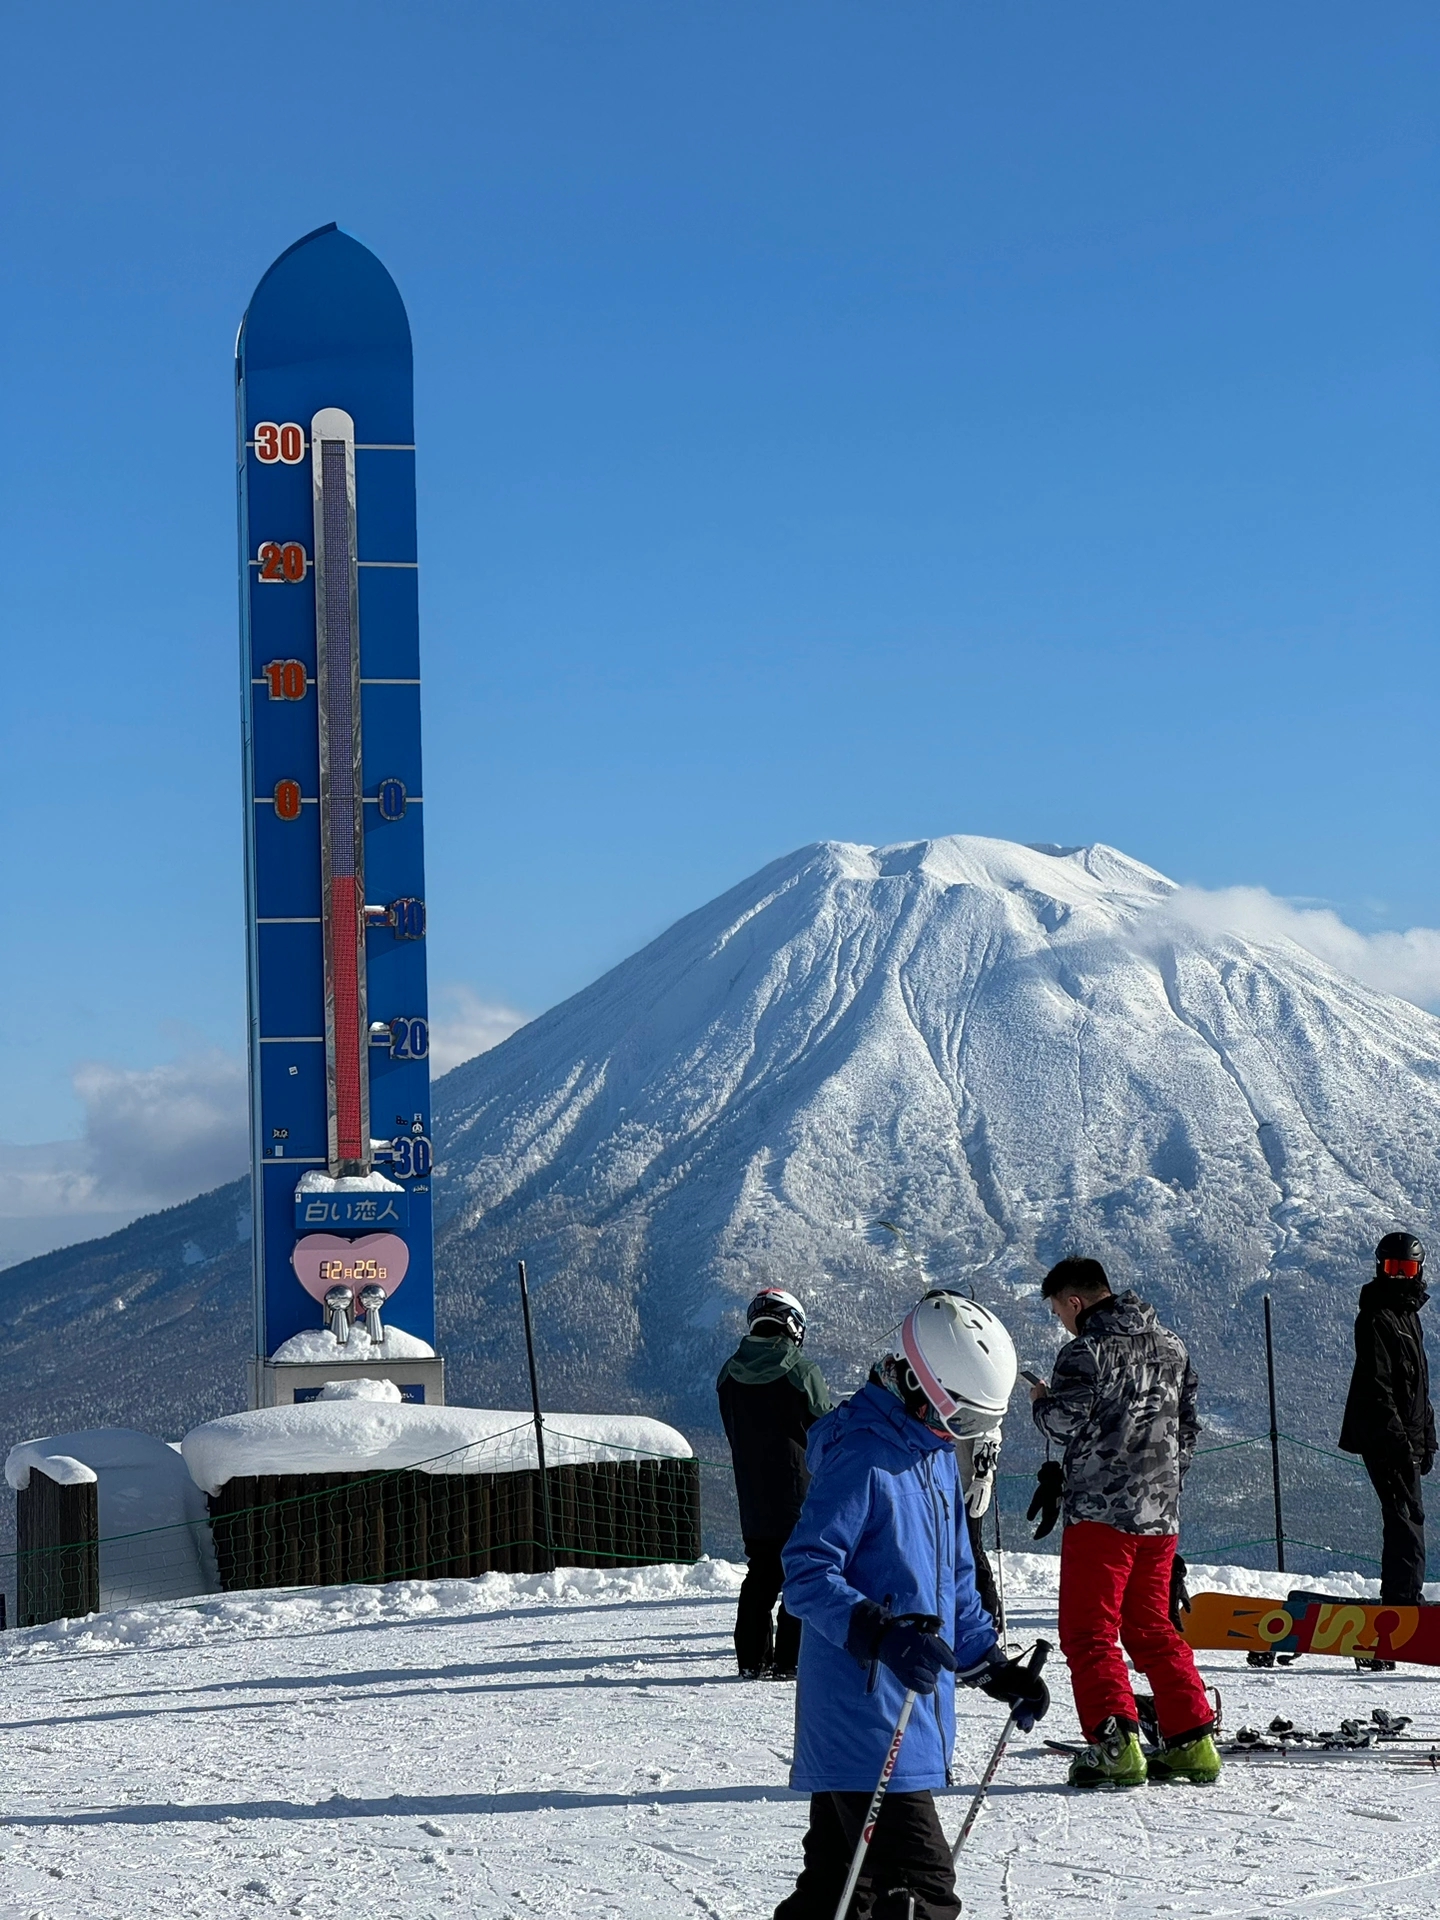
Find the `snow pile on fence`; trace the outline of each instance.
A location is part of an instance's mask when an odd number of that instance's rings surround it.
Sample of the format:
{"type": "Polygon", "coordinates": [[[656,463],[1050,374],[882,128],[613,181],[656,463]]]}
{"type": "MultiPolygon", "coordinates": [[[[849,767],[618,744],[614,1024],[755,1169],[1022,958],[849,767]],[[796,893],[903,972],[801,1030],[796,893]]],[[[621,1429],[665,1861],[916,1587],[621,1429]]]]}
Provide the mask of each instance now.
{"type": "MultiPolygon", "coordinates": [[[[228,1415],[191,1430],[182,1443],[183,1458],[196,1485],[213,1494],[236,1477],[414,1469],[438,1475],[533,1471],[539,1464],[532,1418],[525,1412],[334,1398],[228,1415]]],[[[645,1417],[554,1413],[543,1416],[547,1467],[642,1459],[689,1459],[691,1446],[677,1430],[645,1417]]]]}
{"type": "Polygon", "coordinates": [[[11,1449],[5,1467],[6,1481],[19,1492],[28,1487],[31,1474],[37,1470],[62,1486],[97,1482],[101,1608],[125,1600],[158,1601],[216,1591],[219,1578],[209,1531],[207,1504],[179,1454],[163,1441],[130,1429],[107,1428],[67,1433],[22,1443],[11,1449]]]}
{"type": "Polygon", "coordinates": [[[18,1493],[28,1488],[32,1471],[39,1471],[58,1485],[82,1485],[96,1482],[98,1477],[95,1471],[84,1462],[60,1450],[60,1442],[55,1439],[38,1439],[13,1446],[7,1456],[5,1471],[7,1484],[18,1493]]]}

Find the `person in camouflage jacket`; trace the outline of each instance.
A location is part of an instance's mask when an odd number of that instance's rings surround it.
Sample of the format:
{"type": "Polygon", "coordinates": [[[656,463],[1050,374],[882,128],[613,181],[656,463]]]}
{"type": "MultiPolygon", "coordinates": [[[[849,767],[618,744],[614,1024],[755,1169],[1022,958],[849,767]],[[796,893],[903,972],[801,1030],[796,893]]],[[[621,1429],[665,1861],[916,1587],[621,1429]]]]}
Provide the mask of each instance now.
{"type": "Polygon", "coordinates": [[[1151,1683],[1165,1749],[1197,1753],[1203,1741],[1209,1766],[1212,1711],[1189,1648],[1170,1620],[1170,1584],[1178,1537],[1180,1490],[1198,1438],[1196,1374],[1184,1345],[1132,1291],[1115,1296],[1099,1261],[1070,1257],[1046,1275],[1041,1292],[1072,1338],[1057,1356],[1050,1384],[1033,1388],[1033,1418],[1043,1435],[1064,1447],[1064,1530],[1061,1554],[1059,1638],[1070,1669],[1078,1717],[1092,1747],[1092,1765],[1071,1772],[1075,1784],[1137,1784],[1146,1776],[1135,1738],[1140,1724],[1122,1646],[1151,1683]],[[1133,1778],[1105,1778],[1107,1761],[1123,1751],[1133,1778]]]}
{"type": "Polygon", "coordinates": [[[1160,1323],[1154,1309],[1129,1291],[1116,1297],[1106,1286],[1078,1315],[1076,1335],[1058,1355],[1047,1394],[1035,1400],[1034,1421],[1047,1438],[1064,1446],[1065,1523],[1098,1522],[1134,1535],[1179,1535],[1179,1491],[1196,1445],[1198,1379],[1183,1342],[1160,1323]]]}

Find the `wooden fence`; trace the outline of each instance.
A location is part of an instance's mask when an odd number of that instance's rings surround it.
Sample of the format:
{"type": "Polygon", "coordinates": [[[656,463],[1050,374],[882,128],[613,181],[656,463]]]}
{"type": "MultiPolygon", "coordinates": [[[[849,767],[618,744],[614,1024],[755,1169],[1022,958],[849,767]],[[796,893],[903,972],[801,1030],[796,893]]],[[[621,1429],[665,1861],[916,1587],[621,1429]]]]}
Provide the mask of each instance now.
{"type": "Polygon", "coordinates": [[[17,1624],[23,1627],[83,1616],[100,1608],[98,1486],[95,1481],[70,1485],[58,1484],[37,1467],[31,1468],[27,1487],[17,1491],[17,1624]]]}
{"type": "MultiPolygon", "coordinates": [[[[222,1585],[226,1590],[475,1576],[494,1571],[530,1573],[547,1566],[538,1471],[437,1475],[413,1471],[236,1477],[210,1499],[211,1521],[222,1585]]],[[[695,1561],[701,1552],[698,1463],[692,1459],[644,1459],[549,1468],[547,1475],[556,1564],[607,1567],[695,1561]]]]}

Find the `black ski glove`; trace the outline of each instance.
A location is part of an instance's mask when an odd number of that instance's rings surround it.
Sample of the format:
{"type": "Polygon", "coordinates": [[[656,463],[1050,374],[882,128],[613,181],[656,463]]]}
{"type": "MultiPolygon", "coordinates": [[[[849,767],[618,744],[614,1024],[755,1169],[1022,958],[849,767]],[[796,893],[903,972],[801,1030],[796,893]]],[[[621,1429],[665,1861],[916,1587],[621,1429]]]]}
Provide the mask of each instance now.
{"type": "Polygon", "coordinates": [[[879,1660],[897,1675],[906,1689],[925,1695],[935,1693],[942,1671],[957,1671],[958,1662],[949,1645],[936,1634],[908,1619],[901,1619],[890,1627],[880,1640],[877,1650],[879,1660]]]}
{"type": "Polygon", "coordinates": [[[1018,1659],[1005,1660],[996,1650],[992,1656],[993,1664],[987,1677],[980,1680],[980,1689],[989,1696],[1010,1705],[1014,1713],[1016,1724],[1022,1731],[1029,1732],[1048,1711],[1050,1703],[1048,1688],[1039,1674],[1032,1671],[1018,1659]]]}
{"type": "Polygon", "coordinates": [[[1064,1489],[1063,1467],[1059,1462],[1045,1461],[1037,1471],[1037,1485],[1026,1513],[1027,1520],[1040,1519],[1041,1523],[1032,1538],[1039,1540],[1047,1536],[1054,1528],[1060,1515],[1064,1489]]]}
{"type": "Polygon", "coordinates": [[[1192,1600],[1187,1584],[1188,1566],[1183,1557],[1177,1552],[1172,1560],[1168,1609],[1170,1620],[1177,1633],[1183,1634],[1183,1615],[1191,1610],[1192,1600]]]}
{"type": "Polygon", "coordinates": [[[933,1616],[894,1616],[885,1608],[869,1600],[862,1601],[852,1610],[846,1641],[847,1649],[864,1663],[878,1661],[895,1673],[907,1690],[926,1695],[936,1692],[941,1671],[956,1671],[959,1663],[949,1646],[933,1630],[938,1623],[933,1616]]]}

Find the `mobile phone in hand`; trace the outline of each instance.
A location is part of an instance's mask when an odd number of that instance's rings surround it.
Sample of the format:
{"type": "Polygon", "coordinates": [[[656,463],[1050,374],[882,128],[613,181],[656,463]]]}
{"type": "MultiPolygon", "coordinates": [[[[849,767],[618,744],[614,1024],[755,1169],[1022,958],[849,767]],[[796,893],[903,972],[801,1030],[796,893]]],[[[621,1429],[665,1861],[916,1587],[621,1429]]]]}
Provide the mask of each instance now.
{"type": "Polygon", "coordinates": [[[1031,1370],[1022,1368],[1020,1372],[1023,1379],[1033,1386],[1047,1386],[1048,1384],[1041,1376],[1031,1370]]]}

